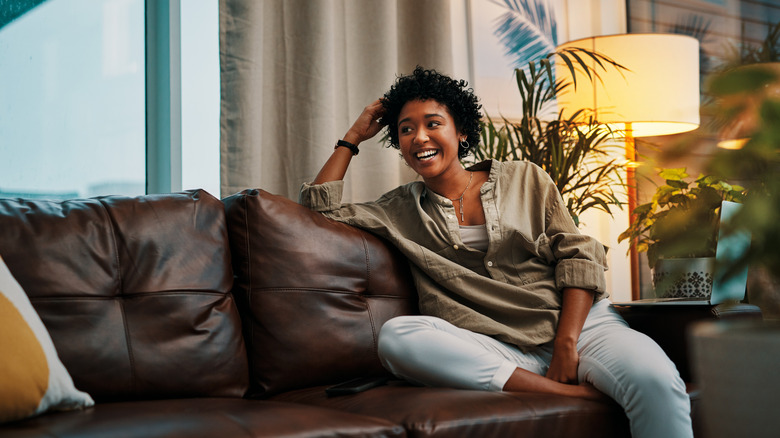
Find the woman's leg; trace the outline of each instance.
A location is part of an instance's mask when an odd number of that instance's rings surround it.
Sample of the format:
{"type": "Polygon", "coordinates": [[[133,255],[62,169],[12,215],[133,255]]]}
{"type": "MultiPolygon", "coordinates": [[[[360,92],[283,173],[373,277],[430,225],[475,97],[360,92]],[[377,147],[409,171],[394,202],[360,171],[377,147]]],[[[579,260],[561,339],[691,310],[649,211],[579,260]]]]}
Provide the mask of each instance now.
{"type": "Polygon", "coordinates": [[[624,409],[629,419],[633,437],[692,437],[692,428],[690,414],[690,400],[676,367],[657,344],[650,338],[629,328],[607,300],[595,304],[588,317],[578,343],[580,362],[578,372],[580,381],[588,382],[617,401],[624,409]]]}
{"type": "Polygon", "coordinates": [[[581,382],[580,384],[565,384],[517,367],[505,385],[503,390],[510,392],[535,392],[576,397],[600,401],[606,400],[607,396],[588,383],[581,382]]]}
{"type": "Polygon", "coordinates": [[[531,367],[535,366],[533,358],[525,359],[519,356],[523,354],[514,347],[483,335],[459,328],[441,319],[429,316],[398,316],[386,322],[381,328],[378,341],[378,354],[383,365],[395,375],[414,383],[430,386],[500,391],[516,367],[514,361],[522,359],[531,367]]]}
{"type": "Polygon", "coordinates": [[[528,391],[594,398],[602,397],[598,392],[589,387],[563,384],[543,377],[550,359],[549,349],[539,349],[534,352],[524,353],[516,347],[483,335],[459,328],[441,319],[428,316],[405,316],[392,319],[382,327],[379,337],[379,356],[384,366],[395,375],[415,383],[431,386],[500,391],[528,391]]]}

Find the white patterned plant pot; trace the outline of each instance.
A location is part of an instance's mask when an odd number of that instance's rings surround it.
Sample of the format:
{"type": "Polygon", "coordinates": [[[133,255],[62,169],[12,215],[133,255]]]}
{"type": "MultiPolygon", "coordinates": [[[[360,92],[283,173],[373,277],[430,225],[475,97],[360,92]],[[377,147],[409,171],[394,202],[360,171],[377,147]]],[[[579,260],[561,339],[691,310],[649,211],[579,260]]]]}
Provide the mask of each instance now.
{"type": "Polygon", "coordinates": [[[700,298],[709,299],[711,295],[715,262],[715,257],[693,258],[659,259],[652,271],[652,279],[657,297],[670,298],[700,298]]]}

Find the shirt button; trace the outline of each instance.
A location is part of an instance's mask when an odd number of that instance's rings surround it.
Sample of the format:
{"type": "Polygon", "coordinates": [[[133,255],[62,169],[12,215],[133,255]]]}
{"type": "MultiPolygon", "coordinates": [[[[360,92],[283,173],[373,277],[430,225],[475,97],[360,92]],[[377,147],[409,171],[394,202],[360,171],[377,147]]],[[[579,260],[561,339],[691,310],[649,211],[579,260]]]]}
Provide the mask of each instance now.
{"type": "Polygon", "coordinates": [[[448,216],[446,216],[450,219],[453,219],[454,216],[452,214],[448,214],[448,216]]]}
{"type": "Polygon", "coordinates": [[[453,246],[454,250],[458,250],[459,248],[460,247],[456,244],[454,245],[453,246]]]}
{"type": "Polygon", "coordinates": [[[493,262],[492,261],[488,261],[487,263],[488,267],[492,267],[493,266],[493,262]]]}

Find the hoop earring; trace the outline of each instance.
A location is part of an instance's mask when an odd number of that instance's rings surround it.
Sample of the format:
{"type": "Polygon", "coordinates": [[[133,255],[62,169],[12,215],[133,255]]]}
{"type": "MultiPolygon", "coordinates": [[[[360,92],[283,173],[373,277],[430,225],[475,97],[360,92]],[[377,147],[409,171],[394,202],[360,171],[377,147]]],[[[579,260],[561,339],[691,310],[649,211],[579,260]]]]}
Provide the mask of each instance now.
{"type": "Polygon", "coordinates": [[[399,151],[398,155],[403,164],[407,167],[411,168],[411,167],[404,157],[402,153],[399,151]]]}
{"type": "Polygon", "coordinates": [[[470,146],[467,140],[463,140],[459,142],[459,146],[462,151],[466,151],[469,150],[470,146]],[[465,147],[464,145],[465,142],[465,147]]]}

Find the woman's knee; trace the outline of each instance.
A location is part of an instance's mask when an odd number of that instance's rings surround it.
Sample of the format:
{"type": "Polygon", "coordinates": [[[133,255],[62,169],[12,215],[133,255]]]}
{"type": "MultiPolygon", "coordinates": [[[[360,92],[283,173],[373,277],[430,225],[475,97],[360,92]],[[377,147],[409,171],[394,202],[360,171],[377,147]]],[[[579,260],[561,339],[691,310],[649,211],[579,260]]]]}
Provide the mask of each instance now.
{"type": "Polygon", "coordinates": [[[685,385],[681,378],[676,366],[668,359],[664,357],[663,360],[649,364],[642,369],[634,370],[632,380],[642,392],[649,391],[655,393],[660,391],[668,393],[669,395],[676,394],[679,396],[687,397],[685,385]]]}
{"type": "Polygon", "coordinates": [[[580,367],[587,380],[599,381],[610,386],[613,380],[618,394],[640,396],[645,393],[658,394],[660,390],[685,396],[685,386],[675,365],[658,345],[647,336],[629,329],[622,329],[606,332],[580,359],[580,367]]]}
{"type": "Polygon", "coordinates": [[[686,401],[688,397],[685,386],[675,365],[663,353],[652,357],[645,357],[638,360],[629,360],[624,363],[624,380],[622,385],[625,390],[625,395],[635,402],[652,399],[661,400],[674,404],[673,400],[686,401]]]}
{"type": "Polygon", "coordinates": [[[420,330],[421,328],[430,327],[430,323],[426,319],[426,317],[417,315],[405,315],[392,318],[384,323],[380,330],[377,347],[379,356],[382,358],[395,357],[402,353],[407,352],[411,346],[408,339],[410,334],[420,330]]]}

